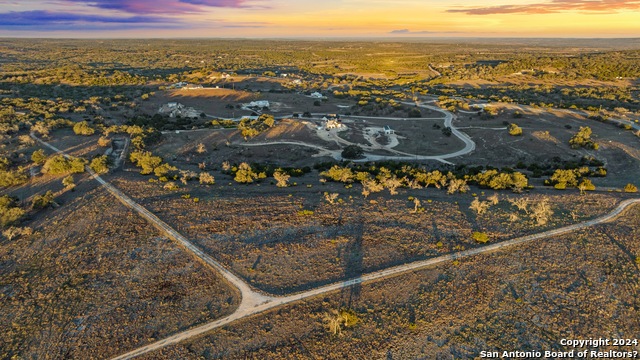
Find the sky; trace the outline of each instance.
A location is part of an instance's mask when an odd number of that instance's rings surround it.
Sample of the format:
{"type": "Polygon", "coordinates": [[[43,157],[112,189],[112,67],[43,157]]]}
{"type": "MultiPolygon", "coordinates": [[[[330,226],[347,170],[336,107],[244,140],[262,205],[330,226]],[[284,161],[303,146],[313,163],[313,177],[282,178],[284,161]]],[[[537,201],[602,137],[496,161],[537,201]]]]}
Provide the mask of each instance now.
{"type": "Polygon", "coordinates": [[[446,0],[0,0],[0,37],[146,38],[290,38],[381,37],[399,38],[430,37],[532,37],[593,38],[640,37],[640,1],[608,0],[470,0],[466,1],[446,0]]]}

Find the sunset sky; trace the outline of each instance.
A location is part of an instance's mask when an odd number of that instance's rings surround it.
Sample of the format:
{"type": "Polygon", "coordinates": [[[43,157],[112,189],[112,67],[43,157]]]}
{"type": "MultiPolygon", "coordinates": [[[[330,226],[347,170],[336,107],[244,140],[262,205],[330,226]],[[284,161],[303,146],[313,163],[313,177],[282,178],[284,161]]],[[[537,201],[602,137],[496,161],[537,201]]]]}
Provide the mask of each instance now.
{"type": "Polygon", "coordinates": [[[0,0],[0,37],[101,37],[118,38],[171,37],[271,37],[275,38],[314,37],[490,37],[640,37],[640,1],[606,0],[602,1],[580,0],[472,0],[465,1],[429,0],[105,0],[0,0]]]}

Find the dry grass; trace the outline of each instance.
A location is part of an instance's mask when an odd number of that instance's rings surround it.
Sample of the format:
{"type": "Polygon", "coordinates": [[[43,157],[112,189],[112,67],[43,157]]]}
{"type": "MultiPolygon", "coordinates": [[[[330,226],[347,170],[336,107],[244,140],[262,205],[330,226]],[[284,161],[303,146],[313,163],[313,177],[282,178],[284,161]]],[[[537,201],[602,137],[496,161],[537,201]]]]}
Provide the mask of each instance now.
{"type": "Polygon", "coordinates": [[[107,358],[142,345],[185,328],[220,317],[233,311],[238,302],[238,297],[217,274],[193,259],[173,242],[160,237],[154,228],[116,201],[101,188],[79,197],[60,208],[42,213],[39,219],[27,224],[36,230],[35,234],[27,238],[0,242],[0,329],[0,358],[60,359],[65,358],[107,358]]]}
{"type": "MultiPolygon", "coordinates": [[[[568,337],[582,339],[616,336],[637,339],[640,326],[638,268],[632,257],[640,252],[640,246],[636,240],[640,237],[640,208],[636,206],[617,222],[602,225],[570,235],[536,242],[506,251],[461,260],[458,265],[451,264],[406,275],[296,304],[213,332],[204,337],[185,342],[142,357],[142,359],[196,359],[200,357],[234,359],[288,359],[299,358],[340,359],[345,358],[442,359],[479,357],[480,351],[527,350],[572,350],[560,346],[560,339],[568,337]],[[329,309],[335,309],[344,306],[354,309],[361,322],[352,329],[344,330],[340,336],[330,335],[322,322],[322,315],[329,309]]],[[[619,351],[637,350],[627,347],[615,347],[619,351]]],[[[601,351],[614,349],[603,347],[601,351]]]]}

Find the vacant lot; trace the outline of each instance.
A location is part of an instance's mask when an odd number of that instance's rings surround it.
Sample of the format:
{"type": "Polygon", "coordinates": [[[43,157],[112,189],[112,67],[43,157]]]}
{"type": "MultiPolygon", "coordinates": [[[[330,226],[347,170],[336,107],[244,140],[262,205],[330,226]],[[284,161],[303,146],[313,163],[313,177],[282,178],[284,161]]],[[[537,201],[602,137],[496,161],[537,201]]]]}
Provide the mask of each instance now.
{"type": "Polygon", "coordinates": [[[26,224],[35,230],[34,235],[16,240],[0,242],[0,326],[0,358],[51,359],[73,358],[94,359],[110,357],[188,327],[220,317],[233,311],[238,302],[238,297],[216,273],[198,262],[174,243],[162,237],[144,220],[120,204],[101,188],[92,190],[54,210],[46,210],[35,220],[26,224]]]}
{"type": "Polygon", "coordinates": [[[502,113],[493,119],[483,120],[477,115],[460,113],[455,125],[470,136],[477,144],[476,150],[468,155],[454,159],[454,162],[478,165],[515,166],[518,162],[543,164],[548,163],[555,157],[567,161],[578,161],[584,156],[592,156],[604,162],[609,174],[605,179],[594,179],[595,186],[610,186],[621,187],[630,182],[636,182],[640,175],[640,153],[636,150],[640,144],[640,139],[628,131],[623,130],[611,123],[604,123],[587,119],[583,116],[567,112],[504,104],[494,104],[493,106],[501,109],[502,113]],[[569,140],[584,126],[590,127],[593,132],[592,138],[600,145],[600,150],[580,149],[572,149],[569,145],[569,140]],[[517,123],[523,130],[523,136],[510,136],[506,130],[495,130],[505,127],[504,122],[517,123]],[[513,113],[517,110],[523,114],[523,118],[514,118],[513,113]]]}
{"type": "MultiPolygon", "coordinates": [[[[328,359],[357,358],[380,359],[443,359],[478,358],[481,351],[496,351],[571,350],[560,345],[560,339],[568,337],[582,339],[608,337],[637,338],[640,334],[639,270],[634,258],[640,251],[637,240],[640,236],[640,207],[636,206],[618,221],[562,237],[543,240],[501,252],[460,260],[459,264],[448,264],[300,303],[217,330],[204,337],[191,340],[142,357],[146,359],[196,359],[200,358],[251,359],[276,359],[309,358],[328,359]],[[335,335],[330,334],[323,320],[331,309],[351,308],[359,319],[358,324],[335,335]]],[[[599,350],[633,351],[630,347],[603,348],[599,350]]]]}
{"type": "MultiPolygon", "coordinates": [[[[485,214],[478,215],[468,208],[473,198],[470,194],[451,197],[435,189],[417,191],[403,190],[395,198],[382,193],[372,196],[374,202],[361,198],[359,184],[348,190],[337,184],[319,185],[313,174],[292,181],[300,182],[299,187],[280,189],[266,181],[259,185],[237,186],[227,175],[219,175],[217,186],[189,185],[173,192],[163,190],[161,184],[151,184],[134,175],[113,180],[116,185],[202,247],[215,258],[257,287],[273,293],[288,293],[347,278],[389,266],[478,246],[472,238],[473,231],[486,232],[493,242],[591,218],[612,208],[618,200],[606,195],[576,196],[551,196],[553,215],[547,225],[537,226],[531,215],[516,210],[506,199],[516,195],[502,195],[500,201],[485,214]],[[414,202],[406,200],[409,195],[419,197],[424,211],[413,214],[414,202]],[[338,193],[339,197],[333,205],[324,199],[323,192],[338,193]],[[510,214],[518,214],[517,220],[510,220],[510,214]],[[180,196],[188,193],[192,199],[185,199],[180,196]],[[301,186],[303,181],[313,187],[301,186]]],[[[530,204],[536,204],[543,196],[530,196],[530,204]]]]}

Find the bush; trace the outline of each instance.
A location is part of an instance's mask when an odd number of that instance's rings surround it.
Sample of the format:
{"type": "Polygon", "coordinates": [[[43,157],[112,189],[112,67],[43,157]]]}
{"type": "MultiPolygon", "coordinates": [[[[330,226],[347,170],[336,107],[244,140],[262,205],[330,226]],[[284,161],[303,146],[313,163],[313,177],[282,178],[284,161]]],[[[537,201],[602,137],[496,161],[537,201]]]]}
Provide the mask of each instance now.
{"type": "Polygon", "coordinates": [[[487,243],[489,240],[489,238],[487,234],[483,232],[474,232],[472,236],[475,241],[482,244],[487,243]]]}
{"type": "Polygon", "coordinates": [[[349,146],[345,147],[341,154],[342,157],[346,159],[357,159],[361,158],[364,154],[364,151],[360,146],[356,145],[347,145],[349,146]]]}
{"type": "Polygon", "coordinates": [[[82,135],[89,136],[94,134],[95,130],[89,126],[87,122],[83,120],[83,122],[76,123],[73,127],[73,130],[76,135],[82,135]]]}
{"type": "Polygon", "coordinates": [[[95,173],[99,174],[103,174],[108,172],[109,170],[109,159],[106,155],[102,155],[102,156],[95,157],[91,162],[89,166],[95,173]]]}
{"type": "Polygon", "coordinates": [[[101,136],[98,140],[98,145],[101,147],[108,147],[111,145],[111,141],[108,137],[104,136],[101,136]]]}
{"type": "Polygon", "coordinates": [[[34,196],[32,202],[32,208],[37,210],[38,209],[43,209],[52,206],[54,202],[54,195],[52,191],[48,191],[43,195],[39,195],[39,194],[34,196]]]}
{"type": "Polygon", "coordinates": [[[26,183],[28,179],[27,175],[20,169],[18,170],[10,171],[6,171],[0,170],[0,187],[6,187],[17,186],[26,183]]]}
{"type": "Polygon", "coordinates": [[[207,172],[203,172],[199,174],[199,180],[200,184],[212,185],[215,184],[215,177],[207,172]]]}
{"type": "Polygon", "coordinates": [[[63,186],[68,189],[72,189],[76,186],[75,185],[74,179],[72,175],[68,175],[70,176],[65,177],[62,181],[63,186]]]}
{"type": "Polygon", "coordinates": [[[12,225],[18,223],[24,215],[25,211],[18,206],[16,198],[5,195],[0,196],[0,224],[4,227],[12,225]]]}

